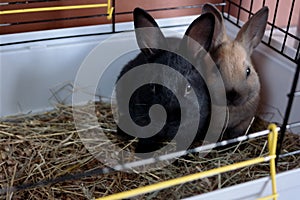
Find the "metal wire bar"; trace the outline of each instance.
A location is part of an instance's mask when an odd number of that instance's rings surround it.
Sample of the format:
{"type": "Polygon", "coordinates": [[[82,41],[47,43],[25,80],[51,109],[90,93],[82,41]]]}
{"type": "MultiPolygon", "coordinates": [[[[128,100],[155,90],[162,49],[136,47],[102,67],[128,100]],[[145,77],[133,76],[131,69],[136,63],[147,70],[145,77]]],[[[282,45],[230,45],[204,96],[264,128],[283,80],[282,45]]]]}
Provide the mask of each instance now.
{"type": "MultiPolygon", "coordinates": [[[[272,24],[275,25],[275,23],[277,15],[279,4],[279,0],[277,0],[276,3],[274,13],[272,24]]],[[[272,36],[273,36],[274,26],[272,26],[270,32],[268,44],[270,45],[271,44],[272,36]]]]}
{"type": "Polygon", "coordinates": [[[284,139],[286,129],[291,111],[292,106],[294,99],[294,94],[296,90],[297,85],[299,77],[300,69],[300,59],[298,59],[297,67],[295,72],[294,79],[292,84],[290,93],[288,101],[284,118],[281,130],[280,129],[280,133],[277,147],[276,156],[277,156],[276,161],[276,165],[277,165],[280,153],[281,153],[282,144],[284,139]]]}
{"type": "Polygon", "coordinates": [[[298,122],[291,123],[286,126],[287,129],[293,128],[300,127],[300,121],[298,122]]]}
{"type": "MultiPolygon", "coordinates": [[[[239,9],[238,8],[237,20],[237,24],[239,24],[240,20],[240,14],[241,10],[239,9]]],[[[239,7],[242,7],[242,0],[240,0],[239,3],[239,7]]]]}
{"type": "MultiPolygon", "coordinates": [[[[264,44],[273,50],[279,53],[286,58],[291,61],[295,63],[297,62],[297,60],[300,50],[300,42],[299,44],[297,52],[295,56],[296,57],[292,57],[288,55],[283,53],[283,52],[279,50],[275,47],[274,47],[267,42],[263,41],[260,41],[264,44]]],[[[229,18],[226,18],[226,20],[240,28],[242,26],[237,25],[236,22],[229,18]]],[[[291,36],[297,39],[298,40],[300,40],[300,39],[295,36],[288,34],[291,36]]],[[[276,26],[273,27],[277,28],[276,26]]],[[[279,28],[278,28],[279,30],[281,29],[279,28]]]]}
{"type": "MultiPolygon", "coordinates": [[[[272,34],[270,31],[271,35],[269,37],[269,41],[265,42],[266,41],[262,41],[262,42],[273,50],[274,50],[282,55],[291,61],[296,63],[299,54],[300,48],[300,38],[297,36],[291,33],[290,33],[282,28],[277,26],[272,22],[273,23],[268,22],[268,26],[269,24],[272,28],[272,34]],[[280,50],[275,47],[272,46],[270,40],[272,40],[272,37],[274,29],[275,29],[283,33],[287,37],[291,37],[291,38],[296,40],[299,41],[299,45],[296,53],[294,57],[291,55],[285,54],[284,52],[284,48],[281,48],[280,50]]],[[[243,7],[240,7],[240,5],[236,3],[229,0],[229,5],[231,5],[231,4],[237,7],[238,7],[239,10],[243,10],[244,11],[250,15],[253,14],[247,9],[243,7]]],[[[230,14],[229,16],[230,11],[228,11],[228,13],[227,18],[225,15],[224,17],[229,21],[240,28],[239,22],[234,21],[230,19],[230,14]]]]}
{"type": "Polygon", "coordinates": [[[230,1],[229,0],[228,9],[227,17],[229,20],[231,7],[232,2],[230,1]]]}
{"type": "Polygon", "coordinates": [[[296,61],[299,56],[300,58],[299,54],[300,50],[300,39],[299,41],[297,51],[295,57],[295,59],[296,61]]]}
{"type": "Polygon", "coordinates": [[[285,36],[284,37],[284,38],[281,51],[283,52],[285,48],[287,39],[287,34],[289,31],[289,30],[291,23],[293,11],[294,10],[295,0],[293,0],[292,3],[290,13],[289,15],[287,27],[285,36]]]}
{"type": "MultiPolygon", "coordinates": [[[[278,26],[274,25],[270,23],[267,23],[278,30],[282,32],[288,36],[289,36],[296,40],[300,41],[300,37],[296,36],[297,35],[292,34],[286,30],[278,26]]],[[[283,52],[282,50],[281,52],[283,52]]]]}
{"type": "Polygon", "coordinates": [[[296,97],[300,96],[300,91],[298,91],[294,93],[295,98],[296,97]]]}
{"type": "Polygon", "coordinates": [[[248,19],[250,19],[253,8],[253,4],[254,2],[253,1],[255,0],[251,0],[250,4],[250,8],[249,12],[248,19]]]}
{"type": "MultiPolygon", "coordinates": [[[[285,34],[286,34],[294,39],[299,41],[300,43],[300,37],[297,36],[288,32],[288,31],[280,27],[275,25],[275,24],[268,22],[268,26],[269,25],[275,29],[276,29],[284,33],[285,34]]],[[[240,9],[244,11],[250,15],[255,14],[251,12],[247,9],[243,7],[239,7],[239,4],[238,4],[234,2],[229,1],[229,4],[232,4],[240,9]]],[[[230,13],[229,11],[227,17],[223,16],[228,20],[229,20],[234,24],[240,28],[242,27],[238,24],[238,23],[231,20],[230,17],[229,13],[230,13]]]]}
{"type": "MultiPolygon", "coordinates": [[[[225,7],[223,5],[222,7],[222,13],[226,12],[225,11],[225,7]]],[[[223,0],[223,4],[226,5],[226,0],[223,0]]]]}
{"type": "Polygon", "coordinates": [[[295,155],[300,154],[300,150],[297,150],[295,151],[282,154],[279,155],[279,158],[282,158],[295,155]]]}
{"type": "MultiPolygon", "coordinates": [[[[237,7],[238,7],[239,10],[242,10],[249,14],[251,12],[249,10],[243,7],[242,7],[240,3],[238,4],[234,2],[233,2],[230,0],[229,0],[229,4],[231,4],[237,7]]],[[[228,14],[230,13],[229,11],[228,14]]],[[[230,16],[229,14],[228,16],[230,16]]]]}
{"type": "Polygon", "coordinates": [[[299,41],[297,51],[295,58],[296,61],[297,59],[300,55],[300,39],[299,41]]]}

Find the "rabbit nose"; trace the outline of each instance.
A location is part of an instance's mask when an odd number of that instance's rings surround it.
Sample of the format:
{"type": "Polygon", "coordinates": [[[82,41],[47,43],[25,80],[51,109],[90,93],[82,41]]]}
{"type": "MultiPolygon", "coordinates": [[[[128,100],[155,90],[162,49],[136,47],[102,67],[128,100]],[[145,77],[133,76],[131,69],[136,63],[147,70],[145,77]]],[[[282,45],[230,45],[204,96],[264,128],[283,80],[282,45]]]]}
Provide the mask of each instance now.
{"type": "Polygon", "coordinates": [[[232,90],[226,92],[227,102],[228,100],[228,105],[238,105],[240,101],[241,97],[240,92],[239,94],[236,90],[232,89],[232,90]]]}

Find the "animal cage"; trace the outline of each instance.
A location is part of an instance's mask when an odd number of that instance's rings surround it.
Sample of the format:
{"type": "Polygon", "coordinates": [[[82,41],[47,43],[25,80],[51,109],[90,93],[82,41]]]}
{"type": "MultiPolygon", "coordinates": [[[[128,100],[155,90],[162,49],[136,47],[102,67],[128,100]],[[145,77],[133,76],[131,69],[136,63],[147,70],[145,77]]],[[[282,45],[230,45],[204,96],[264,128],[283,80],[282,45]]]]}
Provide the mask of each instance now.
{"type": "MultiPolygon", "coordinates": [[[[253,54],[253,60],[262,84],[260,117],[269,122],[277,123],[280,128],[279,141],[277,145],[277,159],[298,154],[300,149],[292,152],[282,152],[285,130],[298,134],[300,133],[300,101],[299,95],[300,45],[300,1],[294,0],[276,0],[272,1],[258,0],[176,0],[158,1],[134,0],[130,1],[110,0],[90,0],[86,1],[62,0],[34,0],[30,1],[16,0],[5,0],[0,2],[0,68],[0,122],[6,122],[17,116],[46,112],[55,108],[57,103],[67,105],[73,104],[73,93],[80,92],[83,88],[76,88],[75,81],[82,65],[87,61],[87,57],[95,56],[97,46],[108,40],[107,52],[111,46],[130,46],[135,45],[135,40],[129,37],[133,30],[132,11],[135,7],[141,7],[148,11],[156,20],[167,36],[181,36],[192,21],[201,14],[201,10],[204,4],[208,2],[215,4],[222,12],[229,37],[233,38],[245,22],[263,6],[268,6],[270,10],[267,27],[262,43],[258,46],[253,54]]],[[[189,199],[257,199],[271,195],[273,182],[268,176],[203,194],[184,197],[189,199]]],[[[121,69],[126,63],[137,55],[136,51],[126,52],[121,58],[114,61],[111,68],[105,72],[105,76],[100,81],[101,87],[95,88],[96,94],[101,100],[111,96],[114,84],[121,69]]],[[[278,199],[296,199],[300,186],[298,180],[300,176],[299,169],[292,169],[276,175],[278,199]]],[[[95,174],[99,176],[102,172],[92,170],[88,173],[64,177],[70,180],[95,174]]],[[[13,195],[6,185],[0,181],[0,195],[13,195]]],[[[53,184],[60,181],[46,177],[35,184],[53,184]]],[[[0,123],[0,142],[4,140],[1,134],[5,134],[0,123]]],[[[84,194],[85,198],[96,198],[101,196],[92,196],[84,194]]],[[[94,92],[87,88],[85,92],[89,94],[94,92]]],[[[15,186],[12,178],[10,187],[15,186]]],[[[1,160],[0,166],[6,166],[1,160]]]]}

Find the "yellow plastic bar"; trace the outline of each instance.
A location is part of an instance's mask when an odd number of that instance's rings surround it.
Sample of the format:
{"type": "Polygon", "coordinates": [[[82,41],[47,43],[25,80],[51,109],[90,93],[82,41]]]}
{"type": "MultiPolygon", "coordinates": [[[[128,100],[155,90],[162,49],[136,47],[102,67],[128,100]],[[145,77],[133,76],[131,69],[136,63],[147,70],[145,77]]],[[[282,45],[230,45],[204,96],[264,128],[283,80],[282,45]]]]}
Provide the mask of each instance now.
{"type": "Polygon", "coordinates": [[[270,130],[270,134],[268,136],[268,143],[270,162],[270,173],[272,184],[272,195],[269,195],[269,196],[257,199],[258,200],[271,200],[269,199],[277,200],[278,198],[277,188],[276,181],[276,167],[275,163],[276,153],[276,148],[278,137],[278,133],[277,126],[274,124],[270,124],[268,128],[270,130]]]}
{"type": "Polygon", "coordinates": [[[278,194],[274,194],[276,195],[271,195],[257,199],[260,200],[266,200],[275,199],[276,198],[277,200],[278,194]]]}
{"type": "Polygon", "coordinates": [[[64,6],[48,7],[35,8],[21,9],[14,10],[10,10],[0,11],[0,14],[4,15],[5,14],[14,14],[23,13],[36,12],[53,11],[63,10],[80,9],[96,8],[103,7],[107,7],[107,4],[87,4],[85,5],[64,6]]]}
{"type": "Polygon", "coordinates": [[[81,9],[87,9],[94,8],[107,7],[107,14],[108,14],[107,18],[111,20],[114,8],[114,7],[111,6],[111,0],[108,0],[107,3],[101,4],[87,4],[83,5],[65,6],[60,6],[48,7],[34,8],[22,9],[10,10],[0,11],[0,15],[11,14],[28,13],[33,12],[37,12],[54,11],[64,10],[81,9]]]}
{"type": "Polygon", "coordinates": [[[272,194],[274,195],[273,199],[276,200],[277,200],[277,193],[276,176],[276,166],[275,162],[276,154],[276,148],[278,136],[278,133],[277,128],[275,124],[270,124],[268,128],[271,132],[268,137],[269,148],[270,156],[272,157],[270,160],[270,172],[272,183],[272,194]]]}
{"type": "Polygon", "coordinates": [[[95,200],[108,200],[121,199],[128,198],[139,195],[171,187],[177,185],[182,184],[196,180],[225,172],[230,171],[244,167],[267,161],[271,158],[268,157],[260,157],[253,159],[233,164],[214,169],[185,176],[161,182],[146,186],[127,191],[111,195],[104,197],[98,198],[95,200]]]}
{"type": "Polygon", "coordinates": [[[112,7],[111,2],[111,0],[108,0],[107,3],[107,15],[108,13],[107,19],[110,20],[112,19],[112,15],[114,10],[114,7],[112,7]]]}

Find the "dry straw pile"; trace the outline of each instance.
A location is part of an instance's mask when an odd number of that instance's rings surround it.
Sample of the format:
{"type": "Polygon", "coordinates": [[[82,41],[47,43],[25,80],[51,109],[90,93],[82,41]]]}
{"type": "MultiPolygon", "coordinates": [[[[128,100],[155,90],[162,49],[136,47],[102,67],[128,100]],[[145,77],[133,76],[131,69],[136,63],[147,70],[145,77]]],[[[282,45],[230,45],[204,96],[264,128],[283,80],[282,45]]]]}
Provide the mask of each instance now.
{"type": "MultiPolygon", "coordinates": [[[[84,146],[75,127],[73,119],[72,108],[67,106],[59,105],[55,110],[37,115],[23,115],[1,120],[0,125],[0,188],[2,192],[0,199],[10,198],[17,199],[91,199],[131,189],[169,179],[230,164],[263,155],[267,155],[266,137],[254,139],[243,143],[238,146],[233,146],[226,149],[212,151],[206,157],[200,157],[195,154],[191,154],[178,159],[171,165],[151,172],[139,173],[116,172],[88,177],[73,177],[74,180],[64,181],[65,175],[87,172],[104,167],[84,146]],[[10,191],[3,194],[3,188],[34,183],[63,176],[59,182],[41,186],[32,184],[32,188],[19,191],[10,191]]],[[[269,175],[269,162],[247,167],[234,171],[188,183],[142,196],[141,199],[177,199],[211,191],[269,175]]],[[[116,142],[123,142],[114,136],[116,126],[109,106],[102,103],[96,103],[96,113],[100,124],[110,138],[116,142]]],[[[278,167],[278,172],[300,167],[300,155],[281,158],[278,167]]],[[[288,133],[284,142],[284,152],[289,152],[300,149],[299,135],[288,133]]],[[[252,127],[252,131],[262,130],[266,129],[267,124],[263,121],[256,121],[252,127]]],[[[104,153],[111,153],[114,149],[107,149],[104,153]]],[[[101,141],[97,141],[101,146],[101,141]]]]}

